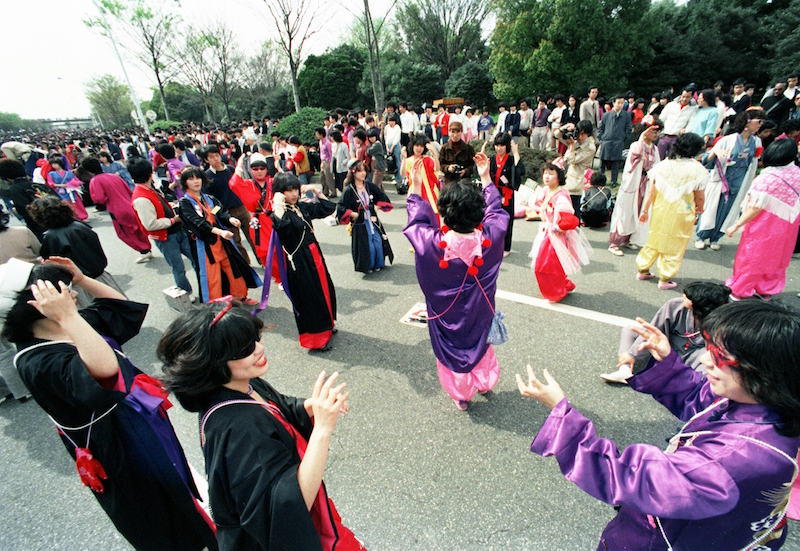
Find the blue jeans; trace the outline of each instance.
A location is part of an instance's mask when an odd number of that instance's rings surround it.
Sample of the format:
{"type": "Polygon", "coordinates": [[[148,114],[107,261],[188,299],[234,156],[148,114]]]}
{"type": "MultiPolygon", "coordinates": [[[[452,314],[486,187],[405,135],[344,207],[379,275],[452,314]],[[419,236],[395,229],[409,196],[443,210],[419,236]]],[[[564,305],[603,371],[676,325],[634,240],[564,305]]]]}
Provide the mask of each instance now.
{"type": "Polygon", "coordinates": [[[305,185],[309,184],[309,176],[308,172],[303,174],[298,174],[297,177],[301,184],[301,185],[305,185]]]}
{"type": "Polygon", "coordinates": [[[197,267],[194,259],[191,253],[191,246],[190,239],[184,231],[180,231],[173,234],[168,234],[168,241],[154,241],[156,246],[159,250],[172,270],[173,278],[177,286],[189,293],[192,293],[192,288],[185,274],[185,267],[181,255],[186,256],[190,260],[193,269],[197,272],[197,267]]]}
{"type": "Polygon", "coordinates": [[[392,149],[389,154],[393,156],[396,162],[397,170],[394,175],[395,182],[398,184],[402,182],[402,173],[401,158],[402,158],[400,145],[396,144],[392,149]]]}
{"type": "Polygon", "coordinates": [[[369,242],[370,256],[370,270],[381,269],[385,266],[385,259],[383,249],[382,236],[373,223],[367,221],[367,223],[372,225],[371,229],[372,233],[370,234],[370,228],[367,228],[369,242]]]}

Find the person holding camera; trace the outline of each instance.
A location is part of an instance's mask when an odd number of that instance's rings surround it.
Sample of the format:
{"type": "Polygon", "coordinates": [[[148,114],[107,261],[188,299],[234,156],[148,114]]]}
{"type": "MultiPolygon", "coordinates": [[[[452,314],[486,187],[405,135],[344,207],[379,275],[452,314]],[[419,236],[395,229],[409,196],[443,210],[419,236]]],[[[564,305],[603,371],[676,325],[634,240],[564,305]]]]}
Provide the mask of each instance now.
{"type": "Polygon", "coordinates": [[[440,166],[444,174],[444,184],[464,178],[469,178],[473,171],[475,164],[473,159],[475,155],[474,149],[469,143],[462,141],[463,124],[456,120],[450,122],[449,129],[449,141],[442,146],[439,155],[439,160],[440,166]]]}
{"type": "Polygon", "coordinates": [[[583,190],[584,175],[587,169],[590,169],[596,152],[596,147],[592,133],[593,129],[591,121],[583,120],[576,123],[566,123],[554,132],[556,139],[568,148],[563,158],[568,165],[566,176],[566,189],[570,196],[576,216],[580,219],[580,203],[583,190]]]}

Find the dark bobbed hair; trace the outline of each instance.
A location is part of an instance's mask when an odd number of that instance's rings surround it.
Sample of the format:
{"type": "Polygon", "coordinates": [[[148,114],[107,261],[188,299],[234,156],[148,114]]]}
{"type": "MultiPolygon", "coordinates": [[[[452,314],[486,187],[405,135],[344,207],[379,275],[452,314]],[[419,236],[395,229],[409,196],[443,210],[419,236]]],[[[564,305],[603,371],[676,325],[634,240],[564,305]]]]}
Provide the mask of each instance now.
{"type": "Polygon", "coordinates": [[[110,153],[106,151],[102,150],[97,153],[98,160],[99,159],[104,158],[111,162],[114,160],[110,153]]]}
{"type": "Polygon", "coordinates": [[[583,120],[578,122],[575,126],[576,131],[580,134],[582,133],[586,134],[590,136],[593,134],[593,126],[591,122],[587,120],[583,120]]]}
{"type": "Polygon", "coordinates": [[[301,182],[295,175],[288,173],[280,173],[275,176],[273,180],[272,190],[273,194],[278,192],[283,193],[288,190],[292,189],[301,190],[301,182]]]}
{"type": "Polygon", "coordinates": [[[293,135],[289,137],[288,142],[289,143],[295,145],[302,145],[300,138],[294,135],[293,135]]]}
{"type": "Polygon", "coordinates": [[[333,142],[338,143],[343,143],[343,138],[341,132],[338,130],[334,130],[330,133],[329,137],[333,142]]]}
{"type": "Polygon", "coordinates": [[[180,177],[180,183],[181,189],[186,190],[187,188],[187,181],[191,178],[200,178],[202,181],[202,188],[207,188],[210,183],[210,180],[207,174],[201,168],[190,165],[182,170],[180,177]]]}
{"type": "Polygon", "coordinates": [[[722,284],[705,281],[694,281],[686,285],[683,292],[686,297],[692,302],[692,310],[697,327],[702,327],[703,322],[712,311],[721,306],[728,303],[731,293],[731,289],[722,284]]]}
{"type": "Polygon", "coordinates": [[[753,109],[751,110],[747,110],[738,114],[734,120],[734,126],[736,133],[741,133],[745,128],[749,122],[755,119],[759,119],[763,120],[766,118],[763,110],[759,109],[753,109]]]}
{"type": "Polygon", "coordinates": [[[781,415],[781,423],[776,426],[777,433],[794,438],[800,434],[800,338],[800,312],[778,301],[744,300],[723,305],[709,314],[704,323],[704,329],[712,343],[723,348],[740,363],[734,370],[743,389],[759,403],[775,410],[781,415]]]}
{"type": "Polygon", "coordinates": [[[0,178],[11,180],[18,178],[23,178],[27,177],[24,165],[18,160],[8,158],[0,159],[0,178]]]}
{"type": "Polygon", "coordinates": [[[797,144],[793,139],[787,138],[784,138],[774,141],[765,149],[762,158],[764,167],[775,167],[784,166],[796,160],[798,153],[798,148],[797,144]]]}
{"type": "Polygon", "coordinates": [[[358,129],[353,133],[353,137],[359,139],[362,143],[367,141],[367,136],[366,132],[362,129],[358,129]]]}
{"type": "Polygon", "coordinates": [[[636,139],[647,129],[651,127],[656,127],[662,130],[664,126],[662,121],[658,117],[654,117],[651,124],[647,124],[643,122],[640,122],[633,125],[633,134],[636,139]]]}
{"type": "Polygon", "coordinates": [[[63,159],[60,155],[56,154],[56,155],[51,156],[48,158],[48,162],[54,169],[54,165],[58,165],[61,169],[66,169],[65,163],[63,159]]]}
{"type": "Polygon", "coordinates": [[[175,150],[172,144],[166,143],[167,144],[162,144],[157,147],[158,153],[167,160],[175,158],[175,150]]]}
{"type": "Polygon", "coordinates": [[[686,133],[679,135],[673,147],[669,157],[670,159],[689,158],[693,158],[698,155],[705,145],[704,139],[695,133],[687,132],[686,133]]]}
{"type": "Polygon", "coordinates": [[[413,152],[413,146],[420,145],[423,147],[423,154],[427,145],[430,141],[428,137],[423,133],[416,133],[411,139],[411,146],[413,152]]]}
{"type": "MultiPolygon", "coordinates": [[[[99,160],[93,157],[86,157],[80,162],[80,167],[83,171],[91,173],[96,175],[99,174],[103,174],[102,167],[99,160]]],[[[113,158],[110,159],[113,161],[113,158]]]]}
{"type": "MultiPolygon", "coordinates": [[[[788,134],[789,132],[796,131],[800,130],[800,119],[788,119],[780,124],[780,130],[788,134]]],[[[774,121],[765,120],[762,124],[762,129],[768,122],[772,122],[774,121]]]]}
{"type": "Polygon", "coordinates": [[[47,229],[55,229],[69,226],[75,219],[75,212],[71,204],[67,203],[56,196],[49,195],[35,199],[32,203],[27,206],[27,210],[35,221],[47,229]]]}
{"type": "Polygon", "coordinates": [[[211,153],[215,153],[220,154],[220,151],[217,145],[213,144],[210,144],[200,149],[200,157],[205,161],[207,161],[207,156],[211,153]]]}
{"type": "Polygon", "coordinates": [[[211,325],[214,318],[227,304],[223,303],[212,303],[188,311],[170,324],[157,346],[157,356],[163,365],[163,380],[167,388],[174,393],[184,408],[194,412],[202,409],[208,395],[231,380],[231,372],[227,363],[257,338],[262,331],[263,322],[249,313],[239,301],[233,301],[234,307],[224,314],[215,325],[211,325]]]}
{"type": "Polygon", "coordinates": [[[470,179],[462,179],[446,184],[441,190],[437,205],[445,225],[458,233],[469,233],[475,230],[482,222],[485,213],[486,203],[482,194],[470,179]]]}
{"type": "Polygon", "coordinates": [[[126,164],[126,167],[131,176],[133,181],[136,183],[144,184],[149,180],[152,174],[152,166],[148,159],[137,155],[136,157],[130,158],[126,164]]]}
{"type": "Polygon", "coordinates": [[[566,182],[565,178],[565,174],[564,170],[560,167],[550,162],[546,162],[542,167],[541,171],[543,176],[545,171],[555,171],[557,175],[559,183],[559,186],[564,186],[566,182]]]}
{"type": "Polygon", "coordinates": [[[505,146],[507,150],[509,150],[512,139],[509,133],[505,132],[499,132],[494,138],[493,143],[496,147],[496,145],[501,145],[505,146]]]}
{"type": "Polygon", "coordinates": [[[601,171],[594,171],[590,179],[590,185],[598,187],[604,187],[607,183],[607,178],[605,174],[601,171]]]}
{"type": "Polygon", "coordinates": [[[716,95],[714,89],[703,89],[701,92],[705,101],[711,107],[716,107],[716,95]]]}
{"type": "Polygon", "coordinates": [[[33,306],[28,304],[28,301],[34,300],[33,294],[30,289],[30,285],[35,281],[40,280],[49,281],[60,291],[59,280],[68,285],[72,280],[72,273],[67,269],[55,264],[37,264],[33,268],[25,289],[18,293],[13,305],[6,315],[2,330],[2,337],[13,343],[22,343],[34,338],[31,328],[34,322],[46,318],[33,306]]]}

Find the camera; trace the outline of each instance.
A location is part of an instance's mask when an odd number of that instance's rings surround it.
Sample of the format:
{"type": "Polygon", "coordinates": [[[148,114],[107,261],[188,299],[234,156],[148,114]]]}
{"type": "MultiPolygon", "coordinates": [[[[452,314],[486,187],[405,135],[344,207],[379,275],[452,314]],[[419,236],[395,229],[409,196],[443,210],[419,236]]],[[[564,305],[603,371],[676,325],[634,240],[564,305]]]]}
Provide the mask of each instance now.
{"type": "Polygon", "coordinates": [[[453,172],[455,173],[459,173],[461,172],[466,168],[461,165],[457,164],[453,164],[453,172]]]}
{"type": "Polygon", "coordinates": [[[572,129],[567,131],[563,131],[562,130],[561,135],[564,140],[577,140],[579,133],[576,127],[572,129]]]}

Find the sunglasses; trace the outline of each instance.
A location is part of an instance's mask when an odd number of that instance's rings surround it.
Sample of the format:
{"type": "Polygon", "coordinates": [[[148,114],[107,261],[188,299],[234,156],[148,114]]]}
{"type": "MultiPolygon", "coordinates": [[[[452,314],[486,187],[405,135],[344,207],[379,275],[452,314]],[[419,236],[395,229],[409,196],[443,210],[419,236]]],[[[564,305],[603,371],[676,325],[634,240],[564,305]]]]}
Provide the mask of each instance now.
{"type": "Polygon", "coordinates": [[[234,356],[231,360],[240,360],[248,357],[254,353],[256,347],[256,343],[261,342],[261,336],[259,333],[250,344],[247,345],[234,356]]]}
{"type": "Polygon", "coordinates": [[[257,166],[252,166],[249,168],[253,171],[266,171],[267,169],[267,167],[257,166]]]}
{"type": "Polygon", "coordinates": [[[734,359],[727,358],[724,351],[719,347],[707,341],[706,348],[709,352],[715,365],[720,368],[722,367],[735,368],[739,366],[739,361],[734,359]]]}

